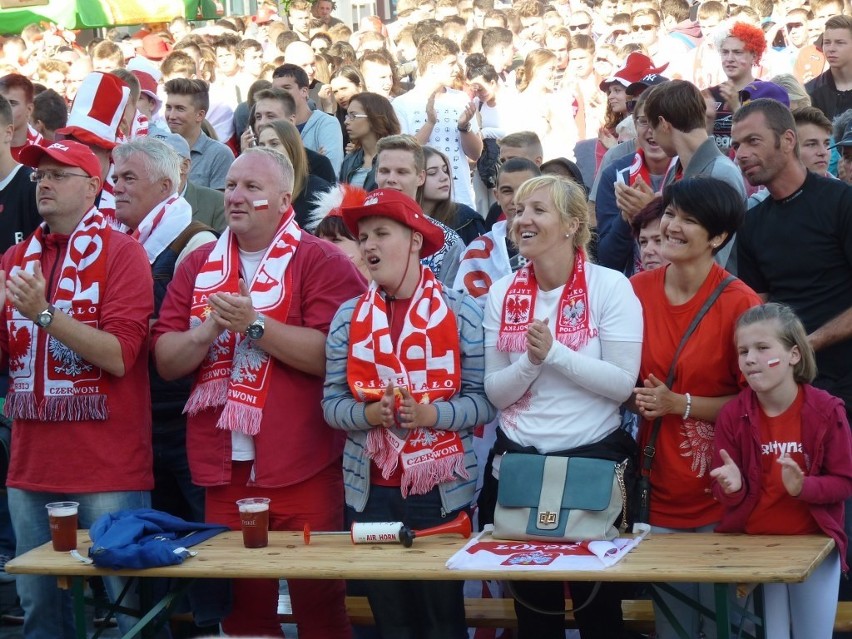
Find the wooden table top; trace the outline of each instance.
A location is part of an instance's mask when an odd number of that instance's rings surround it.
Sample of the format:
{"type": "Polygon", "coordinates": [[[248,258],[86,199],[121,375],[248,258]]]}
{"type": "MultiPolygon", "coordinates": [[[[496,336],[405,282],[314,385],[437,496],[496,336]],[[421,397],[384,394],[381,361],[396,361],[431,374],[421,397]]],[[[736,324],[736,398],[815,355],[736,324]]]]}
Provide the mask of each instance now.
{"type": "MultiPolygon", "coordinates": [[[[13,574],[38,574],[62,576],[89,576],[97,574],[118,574],[155,577],[212,578],[406,579],[430,580],[445,579],[493,579],[500,577],[500,572],[475,570],[448,570],[444,563],[467,542],[458,536],[440,535],[416,539],[411,549],[395,544],[353,545],[347,536],[314,536],[306,546],[302,534],[295,532],[270,532],[268,548],[244,549],[240,532],[226,532],[191,548],[199,554],[175,566],[142,570],[110,571],[81,563],[69,553],[54,552],[49,543],[6,563],[6,571],[13,574]]],[[[588,580],[665,582],[760,583],[780,582],[791,583],[804,581],[834,547],[833,539],[821,536],[753,536],[708,533],[704,534],[650,534],[620,564],[602,571],[528,571],[510,573],[514,580],[588,580]]],[[[86,557],[90,544],[87,530],[78,532],[80,553],[86,557]]]]}

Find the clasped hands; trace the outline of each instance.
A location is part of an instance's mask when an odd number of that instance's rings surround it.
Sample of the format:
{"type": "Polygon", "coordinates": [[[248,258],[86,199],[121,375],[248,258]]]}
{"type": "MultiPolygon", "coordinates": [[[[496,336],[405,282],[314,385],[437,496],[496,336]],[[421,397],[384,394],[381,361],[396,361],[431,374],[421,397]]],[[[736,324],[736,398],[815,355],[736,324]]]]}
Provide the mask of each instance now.
{"type": "Polygon", "coordinates": [[[247,329],[257,318],[257,312],[254,308],[247,285],[244,280],[239,278],[239,293],[215,293],[209,296],[207,301],[210,311],[201,326],[209,332],[210,341],[215,340],[223,331],[229,330],[235,333],[244,334],[247,329]]]}
{"type": "Polygon", "coordinates": [[[386,387],[381,399],[372,405],[378,405],[379,426],[386,428],[394,427],[407,429],[428,428],[434,427],[437,420],[437,409],[432,405],[427,403],[423,404],[417,402],[406,387],[395,387],[391,380],[386,387]],[[399,401],[396,400],[399,393],[399,401]]]}

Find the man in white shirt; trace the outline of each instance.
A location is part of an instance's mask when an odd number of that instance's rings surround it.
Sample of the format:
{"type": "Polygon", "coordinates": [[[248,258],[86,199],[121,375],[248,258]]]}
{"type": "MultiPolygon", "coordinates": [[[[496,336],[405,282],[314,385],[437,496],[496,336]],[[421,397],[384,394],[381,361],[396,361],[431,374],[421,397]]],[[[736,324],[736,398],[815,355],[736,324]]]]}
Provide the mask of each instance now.
{"type": "Polygon", "coordinates": [[[419,43],[417,56],[418,80],[415,89],[394,99],[393,105],[403,133],[411,134],[423,145],[427,145],[446,153],[452,165],[454,201],[475,207],[469,163],[478,159],[481,154],[483,144],[475,117],[476,108],[465,93],[449,88],[458,69],[458,47],[450,40],[435,36],[428,36],[419,43]]]}

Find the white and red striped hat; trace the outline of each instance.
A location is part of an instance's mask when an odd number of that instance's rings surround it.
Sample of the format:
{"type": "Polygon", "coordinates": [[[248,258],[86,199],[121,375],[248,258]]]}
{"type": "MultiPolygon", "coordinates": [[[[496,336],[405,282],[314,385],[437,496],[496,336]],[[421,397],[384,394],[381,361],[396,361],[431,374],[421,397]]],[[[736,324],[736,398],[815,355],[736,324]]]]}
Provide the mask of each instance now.
{"type": "Polygon", "coordinates": [[[55,131],[60,135],[72,137],[86,144],[98,146],[111,151],[116,145],[116,134],[130,96],[130,89],[121,79],[116,76],[99,72],[93,72],[86,76],[80,85],[70,111],[66,127],[55,131]]]}
{"type": "Polygon", "coordinates": [[[139,80],[141,92],[149,96],[155,102],[154,113],[158,111],[161,106],[161,100],[157,93],[157,89],[158,83],[162,76],[162,73],[156,65],[147,59],[141,56],[134,56],[128,63],[126,68],[139,80]]]}

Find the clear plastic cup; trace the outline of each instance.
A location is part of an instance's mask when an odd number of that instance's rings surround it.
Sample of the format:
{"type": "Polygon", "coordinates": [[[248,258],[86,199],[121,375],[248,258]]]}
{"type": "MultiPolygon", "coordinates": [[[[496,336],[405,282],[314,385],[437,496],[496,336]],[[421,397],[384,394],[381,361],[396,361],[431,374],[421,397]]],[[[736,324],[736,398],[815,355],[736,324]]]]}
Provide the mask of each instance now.
{"type": "Polygon", "coordinates": [[[79,503],[69,501],[48,503],[46,506],[48,513],[52,544],[55,551],[66,552],[76,549],[77,545],[77,518],[79,503]]]}
{"type": "Polygon", "coordinates": [[[249,548],[261,548],[268,546],[269,512],[270,498],[245,498],[237,501],[241,519],[244,547],[249,548]]]}

